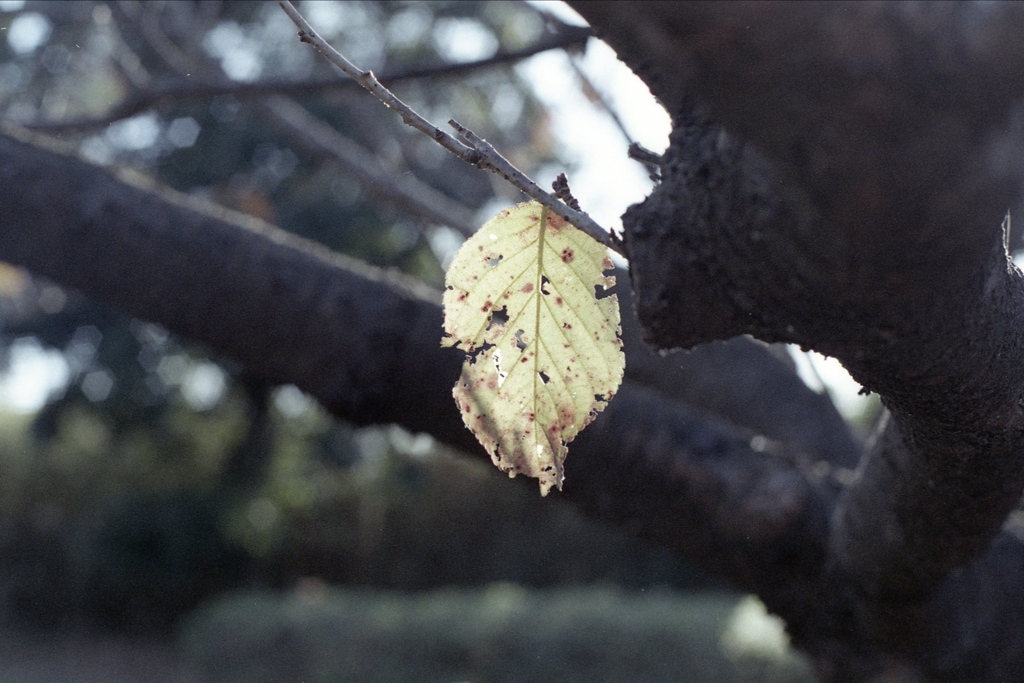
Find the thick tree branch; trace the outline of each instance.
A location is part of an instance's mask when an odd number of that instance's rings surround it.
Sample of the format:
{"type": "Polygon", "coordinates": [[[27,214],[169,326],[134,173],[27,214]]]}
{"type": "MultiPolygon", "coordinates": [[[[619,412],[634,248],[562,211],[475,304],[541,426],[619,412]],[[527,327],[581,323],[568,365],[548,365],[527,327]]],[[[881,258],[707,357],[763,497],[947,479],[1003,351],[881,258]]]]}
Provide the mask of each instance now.
{"type": "MultiPolygon", "coordinates": [[[[862,447],[827,396],[810,391],[800,378],[763,344],[743,337],[699,346],[687,352],[670,354],[666,357],[644,352],[643,331],[635,316],[623,314],[622,337],[627,354],[626,377],[678,400],[698,414],[715,416],[747,430],[752,436],[759,435],[778,442],[793,456],[807,462],[822,461],[851,470],[858,465],[862,447]]],[[[618,293],[622,311],[634,311],[635,297],[630,288],[624,286],[618,293]]],[[[616,273],[617,282],[627,284],[629,277],[627,270],[616,273]]]]}
{"type": "MultiPolygon", "coordinates": [[[[1024,546],[1013,518],[997,533],[1024,484],[1024,279],[1008,261],[998,225],[1020,191],[1024,9],[1010,4],[713,2],[626,4],[588,1],[578,7],[673,113],[676,126],[666,155],[645,155],[661,169],[663,184],[624,217],[638,306],[648,337],[663,346],[686,346],[747,333],[766,339],[794,341],[839,357],[866,386],[880,393],[892,412],[853,484],[808,461],[852,464],[856,448],[828,411],[751,341],[739,338],[665,360],[645,355],[627,323],[628,379],[610,407],[574,443],[564,495],[590,513],[659,541],[741,589],[756,591],[787,623],[796,643],[814,654],[823,681],[868,680],[889,657],[914,663],[932,680],[1013,681],[1024,668],[1024,546]],[[781,396],[776,388],[793,393],[795,408],[748,409],[741,397],[781,396]],[[802,440],[791,429],[807,430],[792,414],[812,411],[824,434],[802,440]],[[716,423],[705,411],[749,428],[739,434],[716,423]]],[[[11,131],[0,135],[0,255],[123,310],[165,325],[243,363],[271,382],[296,382],[337,415],[360,424],[392,421],[483,456],[453,407],[450,392],[461,359],[437,346],[441,319],[437,294],[399,276],[365,267],[260,223],[91,165],[11,131]]],[[[467,133],[459,144],[484,156],[484,144],[467,133]]]]}
{"type": "MultiPolygon", "coordinates": [[[[437,294],[403,278],[364,266],[244,216],[218,209],[134,178],[121,178],[77,158],[38,146],[14,130],[0,136],[0,204],[6,208],[4,230],[0,232],[0,257],[82,291],[121,310],[157,322],[237,360],[271,381],[294,383],[317,398],[331,413],[358,424],[395,422],[482,457],[487,457],[463,424],[450,393],[462,363],[458,353],[439,347],[442,317],[437,294]]],[[[675,548],[695,563],[739,587],[759,591],[770,604],[798,608],[823,593],[821,584],[828,514],[835,492],[785,457],[759,452],[715,422],[696,417],[663,395],[628,380],[610,405],[573,445],[564,495],[598,518],[623,524],[636,533],[675,548]]]]}
{"type": "MultiPolygon", "coordinates": [[[[393,422],[474,453],[484,454],[461,420],[450,393],[462,363],[457,352],[439,347],[442,318],[438,294],[402,277],[365,266],[240,214],[214,209],[182,195],[106,171],[77,158],[34,144],[12,129],[0,137],[0,202],[5,208],[5,228],[0,234],[0,256],[133,314],[167,326],[249,366],[272,381],[297,383],[336,415],[359,424],[393,422]]],[[[656,529],[662,541],[684,546],[692,542],[665,517],[655,499],[678,496],[677,504],[693,506],[692,516],[713,516],[756,541],[762,554],[781,536],[808,534],[810,509],[820,530],[825,521],[825,500],[789,460],[755,452],[724,428],[694,417],[664,397],[631,383],[604,414],[612,433],[575,444],[566,487],[581,503],[620,519],[628,501],[617,497],[637,484],[616,482],[612,472],[643,468],[650,503],[638,500],[628,503],[642,528],[656,529]],[[797,498],[773,512],[770,496],[747,501],[763,480],[797,498]],[[657,469],[679,486],[692,479],[693,491],[657,492],[657,469]],[[649,457],[654,419],[661,424],[656,457],[649,457]],[[734,512],[743,513],[752,504],[758,512],[728,521],[734,512]],[[706,487],[726,486],[724,479],[737,481],[716,494],[706,487]],[[767,527],[761,513],[780,518],[767,527]],[[579,484],[571,484],[574,470],[580,469],[579,484]]],[[[751,566],[767,562],[729,548],[724,538],[718,556],[709,553],[700,561],[740,583],[757,573],[751,566]]],[[[701,531],[701,547],[714,545],[713,533],[701,531]]],[[[821,541],[813,534],[798,542],[808,546],[821,541]]]]}
{"type": "Polygon", "coordinates": [[[1024,26],[1024,9],[1015,4],[945,3],[657,3],[642,13],[617,3],[593,2],[576,6],[673,113],[676,125],[658,189],[624,218],[639,312],[651,339],[661,346],[684,346],[747,332],[766,340],[791,340],[840,358],[862,384],[879,393],[893,414],[892,425],[840,507],[831,541],[836,568],[855,581],[861,626],[892,651],[938,649],[933,620],[910,618],[950,589],[946,576],[985,551],[1024,487],[1024,281],[1008,261],[999,228],[1003,215],[1019,196],[1022,140],[1016,110],[1024,92],[1024,48],[1017,37],[1024,26]],[[740,143],[712,122],[711,116],[742,139],[740,143]]]}
{"type": "MultiPolygon", "coordinates": [[[[220,210],[141,181],[119,179],[113,173],[32,142],[24,134],[11,131],[0,137],[0,205],[5,207],[4,231],[0,231],[0,257],[204,343],[273,381],[295,383],[313,395],[332,413],[359,424],[393,422],[485,457],[454,408],[450,390],[460,366],[459,354],[438,347],[442,319],[437,294],[400,277],[363,266],[247,217],[220,210]]],[[[834,482],[818,481],[787,457],[755,452],[743,441],[629,378],[611,406],[574,442],[564,494],[596,517],[612,521],[679,550],[685,557],[741,588],[757,591],[771,608],[787,616],[796,641],[819,656],[829,656],[857,675],[873,670],[878,661],[863,630],[850,620],[854,604],[834,573],[826,572],[828,519],[837,494],[834,482]]],[[[1009,539],[1010,550],[970,568],[918,610],[929,610],[930,625],[961,623],[982,638],[998,632],[1008,644],[1024,613],[1014,607],[1010,569],[1020,573],[1018,542],[1009,539]],[[974,595],[985,586],[983,598],[954,614],[946,607],[962,595],[974,595]],[[997,614],[992,605],[1009,606],[997,614]]],[[[627,347],[629,357],[642,357],[647,350],[627,347]]]]}

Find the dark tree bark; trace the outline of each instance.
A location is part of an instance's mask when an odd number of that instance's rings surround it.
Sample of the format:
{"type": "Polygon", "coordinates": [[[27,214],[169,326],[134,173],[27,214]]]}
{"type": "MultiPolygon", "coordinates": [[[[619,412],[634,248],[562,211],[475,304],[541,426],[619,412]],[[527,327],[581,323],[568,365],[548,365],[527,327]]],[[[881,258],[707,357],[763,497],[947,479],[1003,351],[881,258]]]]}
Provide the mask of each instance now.
{"type": "Polygon", "coordinates": [[[949,633],[929,618],[952,573],[986,551],[1024,488],[1024,367],[1020,331],[1024,318],[1022,277],[1009,261],[1000,227],[1003,214],[1018,198],[1021,177],[1018,108],[1024,87],[1023,52],[1014,34],[1024,25],[1024,13],[1018,5],[883,3],[651,3],[641,12],[620,3],[581,3],[577,8],[648,84],[674,117],[674,132],[662,166],[663,182],[645,203],[632,207],[623,219],[640,317],[652,342],[663,347],[686,346],[745,333],[770,341],[792,341],[838,357],[865,386],[879,393],[893,416],[855,482],[839,499],[829,540],[829,570],[845,578],[852,594],[852,625],[886,650],[915,658],[935,675],[949,673],[949,633]]]}
{"type": "MultiPolygon", "coordinates": [[[[853,478],[840,473],[857,458],[857,445],[825,401],[805,389],[764,347],[744,338],[657,360],[637,345],[638,329],[627,327],[627,381],[611,406],[573,443],[564,495],[590,513],[665,544],[739,588],[755,592],[786,621],[795,642],[812,655],[824,680],[861,680],[890,666],[908,667],[933,680],[1020,680],[1024,660],[1024,545],[1005,522],[1024,489],[1024,370],[1022,277],[1008,260],[1000,227],[1004,212],[1018,200],[1020,180],[1018,106],[1024,86],[1024,9],[1011,4],[586,3],[577,7],[675,117],[659,188],[624,217],[638,317],[647,339],[660,347],[688,347],[747,334],[769,341],[792,341],[839,358],[863,384],[880,395],[892,414],[853,478]],[[749,447],[752,433],[772,438],[762,453],[749,447]]],[[[306,244],[273,228],[101,169],[11,129],[0,135],[0,257],[235,357],[268,381],[296,383],[336,415],[357,423],[394,422],[482,456],[449,396],[461,358],[438,347],[441,319],[437,293],[306,244]]]]}

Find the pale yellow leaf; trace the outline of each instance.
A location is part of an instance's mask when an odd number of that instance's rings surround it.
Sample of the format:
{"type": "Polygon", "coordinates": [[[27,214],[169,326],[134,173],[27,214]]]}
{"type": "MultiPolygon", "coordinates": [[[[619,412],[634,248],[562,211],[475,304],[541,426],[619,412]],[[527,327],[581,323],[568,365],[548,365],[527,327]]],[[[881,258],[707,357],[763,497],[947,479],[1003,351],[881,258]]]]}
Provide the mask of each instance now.
{"type": "Polygon", "coordinates": [[[553,485],[561,488],[567,444],[601,411],[619,388],[624,370],[616,295],[597,298],[597,291],[612,287],[614,279],[603,274],[612,267],[606,248],[538,203],[529,201],[501,212],[467,240],[456,255],[446,276],[444,346],[457,346],[467,352],[462,374],[453,392],[465,422],[488,451],[496,465],[511,476],[521,473],[538,479],[544,496],[553,485]]]}

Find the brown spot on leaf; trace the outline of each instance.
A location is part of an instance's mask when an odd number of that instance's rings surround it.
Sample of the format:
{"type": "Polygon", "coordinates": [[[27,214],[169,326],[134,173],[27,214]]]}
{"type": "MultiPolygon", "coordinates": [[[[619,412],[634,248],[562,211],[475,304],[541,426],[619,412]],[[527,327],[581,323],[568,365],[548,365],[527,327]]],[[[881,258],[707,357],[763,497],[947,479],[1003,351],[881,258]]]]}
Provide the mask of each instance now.
{"type": "Polygon", "coordinates": [[[549,211],[547,218],[547,226],[551,229],[555,231],[559,230],[569,225],[568,221],[561,217],[549,211]]]}
{"type": "Polygon", "coordinates": [[[568,329],[572,329],[572,325],[570,323],[566,322],[563,323],[563,328],[568,329]]]}
{"type": "Polygon", "coordinates": [[[566,263],[570,263],[574,260],[575,256],[574,252],[571,248],[567,247],[561,252],[561,260],[566,263]]]}
{"type": "Polygon", "coordinates": [[[527,283],[522,287],[521,291],[528,294],[534,290],[534,286],[533,283],[527,283]]]}
{"type": "Polygon", "coordinates": [[[486,313],[493,306],[493,302],[488,300],[484,304],[481,309],[481,311],[486,313]]]}
{"type": "Polygon", "coordinates": [[[563,305],[563,301],[561,297],[556,297],[556,304],[560,306],[561,305],[563,305]]]}

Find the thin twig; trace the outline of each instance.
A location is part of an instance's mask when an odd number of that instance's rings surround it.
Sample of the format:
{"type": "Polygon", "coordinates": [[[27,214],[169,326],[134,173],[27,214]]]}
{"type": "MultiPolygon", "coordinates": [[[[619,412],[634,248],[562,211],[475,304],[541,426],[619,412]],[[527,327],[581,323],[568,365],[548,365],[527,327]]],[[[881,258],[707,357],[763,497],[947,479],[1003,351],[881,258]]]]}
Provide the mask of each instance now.
{"type": "MultiPolygon", "coordinates": [[[[61,132],[75,130],[93,130],[138,114],[162,103],[229,95],[239,98],[251,98],[269,95],[303,95],[328,91],[344,90],[359,84],[333,75],[300,80],[288,79],[270,79],[253,82],[239,82],[226,79],[212,82],[197,82],[191,79],[140,90],[101,116],[25,123],[23,127],[46,132],[61,132]]],[[[540,39],[531,46],[518,50],[497,53],[487,58],[460,63],[398,68],[379,77],[380,82],[391,84],[407,81],[459,75],[486,68],[519,61],[540,53],[554,49],[564,49],[584,44],[593,35],[590,28],[567,26],[564,32],[540,39]]]]}
{"type": "MultiPolygon", "coordinates": [[[[344,136],[288,97],[272,94],[268,97],[257,99],[254,104],[258,112],[296,145],[316,157],[332,161],[357,180],[371,194],[397,206],[408,214],[420,217],[431,223],[448,226],[468,237],[479,227],[471,210],[421,181],[414,174],[389,171],[371,151],[344,136]]],[[[222,71],[216,61],[202,56],[203,51],[198,48],[202,34],[189,31],[182,36],[183,44],[191,48],[188,53],[198,55],[194,63],[187,64],[173,56],[177,47],[166,36],[157,22],[151,21],[150,30],[140,32],[150,48],[159,54],[171,71],[182,76],[187,73],[206,78],[222,71]],[[150,43],[163,40],[162,47],[150,43]]],[[[347,86],[358,86],[352,81],[334,74],[330,82],[347,86]]],[[[193,14],[187,26],[194,28],[202,21],[193,14]]],[[[133,21],[155,17],[152,13],[144,13],[133,21]]],[[[424,71],[420,68],[404,72],[424,71]]]]}
{"type": "Polygon", "coordinates": [[[494,172],[535,200],[546,206],[554,213],[585,232],[599,242],[625,256],[622,242],[617,235],[600,226],[586,213],[574,210],[543,189],[499,154],[490,144],[453,120],[448,122],[468,144],[464,143],[426,120],[379,82],[372,72],[361,70],[321,38],[289,0],[279,0],[279,4],[298,28],[300,40],[312,46],[333,64],[401,116],[405,123],[425,134],[457,157],[479,168],[494,172]]]}
{"type": "Polygon", "coordinates": [[[580,80],[585,93],[589,93],[609,116],[629,145],[635,141],[630,134],[624,122],[605,97],[583,70],[576,59],[573,55],[568,55],[568,62],[580,80]]]}
{"type": "Polygon", "coordinates": [[[468,237],[478,229],[472,211],[421,181],[413,174],[396,175],[383,167],[370,150],[345,137],[290,98],[275,96],[258,103],[260,110],[294,142],[315,156],[331,159],[356,178],[369,192],[429,221],[449,226],[468,237]]]}
{"type": "Polygon", "coordinates": [[[665,162],[665,157],[644,147],[636,142],[631,142],[628,148],[627,154],[631,158],[642,163],[658,168],[665,162]]]}
{"type": "Polygon", "coordinates": [[[573,209],[543,189],[496,151],[492,145],[454,120],[449,120],[449,124],[472,145],[472,149],[479,154],[479,158],[466,160],[480,168],[497,174],[532,198],[549,208],[556,214],[603,244],[625,256],[621,243],[615,235],[595,222],[589,215],[584,212],[573,209]]]}
{"type": "Polygon", "coordinates": [[[655,182],[661,182],[661,166],[665,161],[664,155],[658,154],[645,148],[637,142],[630,142],[627,152],[628,157],[643,164],[648,170],[650,179],[655,182]]]}
{"type": "Polygon", "coordinates": [[[624,122],[615,109],[584,71],[574,56],[569,54],[567,59],[580,80],[585,92],[589,92],[611,119],[625,139],[628,144],[629,158],[639,162],[645,167],[651,180],[657,182],[661,180],[660,169],[661,157],[645,149],[634,140],[626,127],[624,122]],[[649,154],[633,154],[634,150],[642,150],[649,154]]]}

